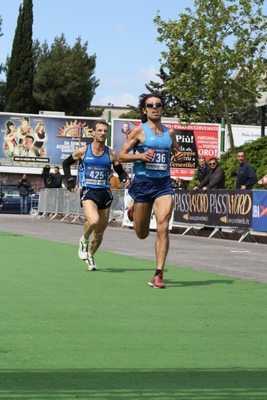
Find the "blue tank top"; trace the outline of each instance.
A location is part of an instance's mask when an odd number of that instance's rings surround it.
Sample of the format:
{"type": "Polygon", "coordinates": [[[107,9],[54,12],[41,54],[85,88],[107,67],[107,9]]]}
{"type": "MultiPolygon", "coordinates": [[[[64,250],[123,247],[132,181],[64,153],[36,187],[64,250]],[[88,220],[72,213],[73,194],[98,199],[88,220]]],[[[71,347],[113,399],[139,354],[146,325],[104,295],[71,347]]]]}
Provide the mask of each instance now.
{"type": "Polygon", "coordinates": [[[105,145],[105,152],[100,156],[96,156],[92,153],[91,148],[91,143],[87,147],[85,155],[83,159],[79,165],[79,180],[80,186],[85,187],[96,189],[100,189],[109,188],[110,184],[109,181],[109,177],[111,165],[111,161],[109,155],[109,148],[105,145]]]}
{"type": "Polygon", "coordinates": [[[138,176],[145,176],[151,178],[161,178],[170,176],[170,157],[172,146],[172,141],[167,126],[162,125],[163,130],[163,134],[159,136],[154,133],[149,126],[148,123],[141,124],[145,134],[145,139],[143,143],[136,146],[136,150],[140,153],[145,152],[151,149],[155,150],[154,157],[151,162],[145,162],[138,160],[134,162],[134,173],[138,176]]]}

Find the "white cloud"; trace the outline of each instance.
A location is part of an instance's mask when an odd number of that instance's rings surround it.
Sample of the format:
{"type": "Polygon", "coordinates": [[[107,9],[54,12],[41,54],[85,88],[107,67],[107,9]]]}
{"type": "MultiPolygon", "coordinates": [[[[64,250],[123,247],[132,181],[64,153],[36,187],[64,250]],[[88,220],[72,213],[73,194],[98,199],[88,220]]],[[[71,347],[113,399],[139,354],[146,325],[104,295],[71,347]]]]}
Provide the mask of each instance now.
{"type": "Polygon", "coordinates": [[[130,105],[137,106],[138,102],[138,98],[131,94],[125,92],[120,95],[116,96],[99,96],[97,95],[93,98],[92,105],[102,105],[107,106],[109,103],[115,106],[119,106],[124,107],[127,105],[130,105]]]}
{"type": "Polygon", "coordinates": [[[128,73],[106,74],[98,77],[100,80],[100,86],[96,90],[96,94],[92,103],[94,105],[107,105],[109,102],[115,106],[125,106],[127,103],[137,107],[139,94],[146,92],[145,84],[147,84],[151,81],[157,82],[161,81],[156,75],[159,71],[152,65],[147,68],[141,67],[136,71],[138,72],[128,73]]]}
{"type": "Polygon", "coordinates": [[[147,84],[151,81],[157,82],[161,82],[161,79],[157,76],[155,75],[159,73],[159,70],[157,69],[152,65],[148,67],[150,68],[141,67],[138,72],[137,75],[137,77],[141,80],[146,84],[147,84]]]}
{"type": "Polygon", "coordinates": [[[125,29],[124,26],[120,24],[116,24],[115,27],[118,32],[122,32],[126,30],[125,29]]]}

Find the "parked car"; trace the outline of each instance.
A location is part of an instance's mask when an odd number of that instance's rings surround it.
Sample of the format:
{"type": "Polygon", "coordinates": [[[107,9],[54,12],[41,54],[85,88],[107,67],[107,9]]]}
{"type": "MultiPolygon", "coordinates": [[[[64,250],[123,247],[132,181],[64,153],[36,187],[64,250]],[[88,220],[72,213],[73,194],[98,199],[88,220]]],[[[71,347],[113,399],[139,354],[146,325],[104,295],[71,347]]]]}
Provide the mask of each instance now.
{"type": "MultiPolygon", "coordinates": [[[[0,197],[2,200],[2,208],[0,205],[0,213],[15,214],[20,214],[20,200],[19,189],[15,186],[2,186],[1,191],[0,197]]],[[[28,213],[30,213],[32,208],[37,209],[38,207],[39,195],[35,192],[33,191],[28,197],[27,202],[28,200],[28,213]]]]}

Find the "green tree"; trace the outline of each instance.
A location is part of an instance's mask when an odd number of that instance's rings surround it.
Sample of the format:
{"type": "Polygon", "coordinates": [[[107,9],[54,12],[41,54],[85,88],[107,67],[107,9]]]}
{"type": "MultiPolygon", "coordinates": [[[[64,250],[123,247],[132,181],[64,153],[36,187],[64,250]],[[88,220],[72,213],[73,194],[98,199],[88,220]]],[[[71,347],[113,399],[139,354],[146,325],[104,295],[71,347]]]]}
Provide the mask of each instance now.
{"type": "Polygon", "coordinates": [[[256,101],[257,96],[256,91],[263,82],[262,75],[266,69],[266,61],[263,56],[266,48],[267,38],[267,18],[262,12],[262,6],[265,0],[231,0],[227,1],[219,0],[195,0],[195,10],[186,7],[187,13],[180,14],[178,21],[163,21],[158,13],[154,20],[158,28],[159,36],[156,40],[166,43],[167,51],[162,51],[161,67],[168,69],[170,77],[165,83],[167,91],[196,110],[188,116],[180,106],[179,116],[188,123],[192,122],[205,121],[207,115],[219,115],[225,118],[228,128],[231,151],[234,152],[234,144],[231,126],[230,110],[245,107],[256,101]],[[239,73],[233,78],[235,71],[239,73]]]}
{"type": "MultiPolygon", "coordinates": [[[[4,111],[5,97],[5,83],[1,78],[0,83],[0,111],[4,111]]],[[[0,15],[0,37],[3,36],[2,29],[2,18],[0,15]]],[[[3,72],[4,68],[3,64],[0,64],[0,75],[3,72]]]]}
{"type": "Polygon", "coordinates": [[[140,119],[140,114],[138,108],[133,106],[130,106],[130,111],[125,113],[122,113],[119,117],[119,118],[124,119],[140,119]]]}
{"type": "Polygon", "coordinates": [[[11,55],[7,65],[6,99],[5,106],[5,111],[14,112],[31,113],[33,110],[33,81],[34,67],[33,60],[32,37],[33,13],[33,7],[32,0],[23,0],[23,4],[19,9],[19,14],[15,33],[13,43],[11,55]]]}
{"type": "Polygon", "coordinates": [[[49,49],[46,41],[40,48],[36,42],[34,48],[34,55],[36,62],[36,67],[34,81],[34,95],[36,112],[41,109],[55,111],[63,111],[68,115],[76,115],[91,116],[97,114],[89,109],[95,90],[99,85],[99,81],[93,76],[96,64],[96,55],[88,56],[87,51],[87,41],[83,46],[79,37],[72,48],[67,43],[63,33],[59,38],[57,36],[49,49]]]}
{"type": "Polygon", "coordinates": [[[231,124],[248,125],[260,125],[262,116],[261,114],[262,112],[260,108],[261,107],[256,107],[254,102],[243,108],[237,108],[231,111],[230,113],[231,119],[231,124]]]}
{"type": "Polygon", "coordinates": [[[163,96],[165,104],[164,111],[164,117],[178,117],[180,113],[180,109],[182,109],[184,114],[188,115],[190,117],[191,114],[196,111],[195,108],[186,101],[186,102],[181,101],[177,96],[171,94],[167,89],[167,85],[169,80],[173,78],[172,75],[166,73],[161,66],[159,74],[155,74],[161,79],[161,82],[156,82],[150,81],[150,83],[145,86],[150,93],[159,93],[163,96]]]}
{"type": "MultiPolygon", "coordinates": [[[[0,14],[0,37],[3,36],[2,29],[2,18],[0,14]]],[[[2,73],[3,66],[4,65],[0,64],[0,73],[2,73]]]]}

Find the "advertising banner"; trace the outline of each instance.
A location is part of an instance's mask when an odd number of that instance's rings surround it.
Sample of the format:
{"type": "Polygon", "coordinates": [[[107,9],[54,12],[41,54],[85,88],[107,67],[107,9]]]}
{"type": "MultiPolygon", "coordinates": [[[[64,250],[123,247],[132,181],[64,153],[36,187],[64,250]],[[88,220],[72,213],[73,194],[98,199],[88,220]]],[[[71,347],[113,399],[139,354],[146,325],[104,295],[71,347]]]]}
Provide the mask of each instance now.
{"type": "Polygon", "coordinates": [[[64,159],[68,157],[78,146],[83,146],[92,141],[91,129],[96,118],[75,117],[63,116],[37,115],[31,114],[27,115],[8,113],[0,113],[0,166],[25,166],[42,167],[46,164],[54,165],[61,165],[64,159]]]}
{"type": "Polygon", "coordinates": [[[253,190],[253,202],[252,223],[252,229],[256,231],[263,232],[267,232],[267,191],[253,190]]]}
{"type": "Polygon", "coordinates": [[[198,225],[198,224],[210,226],[229,227],[235,227],[250,228],[252,223],[252,191],[234,190],[216,190],[198,191],[198,192],[191,190],[175,190],[174,199],[174,222],[190,224],[191,225],[198,225]]]}
{"type": "MultiPolygon", "coordinates": [[[[261,126],[236,125],[233,124],[231,125],[234,142],[235,147],[241,146],[245,144],[248,144],[260,138],[261,136],[261,126]]],[[[225,148],[226,150],[230,148],[230,143],[228,133],[228,128],[226,125],[225,130],[225,148]]]]}
{"type": "MultiPolygon", "coordinates": [[[[219,124],[191,124],[186,127],[175,122],[165,121],[163,118],[162,123],[175,131],[176,137],[181,149],[184,153],[184,158],[183,162],[176,162],[175,158],[172,156],[171,165],[171,177],[179,177],[187,180],[192,178],[198,165],[197,158],[203,156],[208,160],[212,157],[219,157],[220,153],[220,130],[221,128],[219,124]]],[[[119,152],[126,138],[128,132],[141,123],[139,120],[112,119],[112,146],[115,151],[119,152]]]]}

